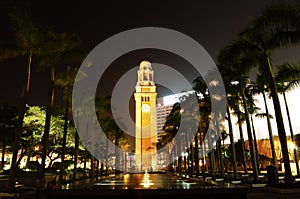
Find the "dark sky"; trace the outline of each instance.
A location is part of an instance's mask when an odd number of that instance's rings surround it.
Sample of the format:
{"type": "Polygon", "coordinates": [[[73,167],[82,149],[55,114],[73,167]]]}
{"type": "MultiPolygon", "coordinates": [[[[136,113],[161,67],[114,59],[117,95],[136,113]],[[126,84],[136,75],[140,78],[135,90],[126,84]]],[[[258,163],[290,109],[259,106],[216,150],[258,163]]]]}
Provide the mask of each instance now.
{"type": "MultiPolygon", "coordinates": [[[[1,25],[0,40],[13,40],[13,31],[6,12],[13,6],[23,6],[36,22],[43,26],[52,26],[58,32],[66,32],[75,33],[81,38],[81,47],[89,52],[102,41],[119,32],[133,28],[151,26],[163,27],[173,29],[181,32],[193,38],[204,47],[214,60],[219,49],[226,44],[234,39],[238,31],[246,22],[248,16],[255,16],[259,14],[263,7],[274,1],[270,0],[228,0],[224,1],[218,0],[186,0],[178,1],[174,0],[148,1],[134,0],[128,1],[122,0],[98,1],[86,0],[82,1],[46,0],[28,0],[24,1],[18,0],[2,0],[0,3],[0,21],[1,25]]],[[[168,65],[173,65],[179,67],[185,62],[179,58],[166,52],[152,51],[139,51],[130,53],[121,57],[114,62],[103,79],[103,83],[107,92],[112,88],[115,82],[122,74],[115,73],[116,69],[120,70],[120,64],[127,66],[120,71],[124,73],[131,67],[138,65],[139,61],[146,57],[155,62],[162,62],[168,65]],[[110,77],[115,76],[115,79],[110,77]]],[[[1,91],[0,102],[8,101],[13,102],[20,96],[20,89],[24,72],[25,64],[25,60],[21,58],[18,59],[0,62],[1,71],[0,86],[1,91]]],[[[44,103],[47,95],[48,71],[38,72],[34,70],[32,76],[32,83],[30,97],[32,103],[44,103]]],[[[276,54],[281,60],[285,55],[289,56],[300,55],[294,51],[283,54],[276,54]]],[[[184,75],[188,76],[193,71],[183,70],[184,75]]]]}

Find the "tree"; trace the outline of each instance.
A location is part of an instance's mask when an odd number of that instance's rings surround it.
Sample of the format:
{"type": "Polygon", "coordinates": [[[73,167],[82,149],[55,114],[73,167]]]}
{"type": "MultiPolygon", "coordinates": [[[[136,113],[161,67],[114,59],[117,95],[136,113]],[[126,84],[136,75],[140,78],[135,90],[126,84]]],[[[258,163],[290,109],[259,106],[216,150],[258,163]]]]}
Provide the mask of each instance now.
{"type": "MultiPolygon", "coordinates": [[[[254,61],[248,58],[249,54],[244,54],[240,52],[240,48],[245,45],[245,42],[241,40],[237,40],[221,49],[218,56],[218,60],[220,64],[221,69],[227,71],[226,73],[232,75],[230,76],[236,78],[230,81],[235,83],[238,89],[240,94],[243,107],[247,130],[247,135],[248,135],[251,157],[252,167],[253,171],[254,181],[258,181],[258,173],[256,161],[256,155],[253,144],[252,132],[251,127],[249,115],[248,105],[245,93],[245,89],[249,82],[249,78],[248,75],[250,70],[253,66],[254,61]]],[[[240,119],[240,115],[238,115],[239,122],[241,122],[240,119]]],[[[237,113],[240,114],[240,112],[237,113]]]]}
{"type": "Polygon", "coordinates": [[[229,135],[225,127],[223,127],[221,131],[221,135],[220,140],[222,140],[222,154],[221,152],[223,159],[224,157],[225,172],[228,172],[227,156],[225,144],[225,141],[229,135]]]}
{"type": "Polygon", "coordinates": [[[252,90],[251,88],[252,95],[258,94],[262,94],[264,102],[265,109],[265,113],[257,115],[259,117],[266,117],[267,121],[268,130],[270,143],[272,155],[272,161],[273,165],[277,168],[277,160],[275,147],[273,134],[272,132],[272,128],[271,124],[270,119],[273,119],[273,116],[269,114],[269,110],[267,105],[266,96],[266,92],[268,92],[268,88],[266,85],[268,80],[267,79],[263,74],[264,73],[261,73],[256,76],[256,84],[252,85],[252,90]]]}
{"type": "Polygon", "coordinates": [[[6,146],[10,145],[9,142],[10,144],[13,140],[14,134],[14,130],[16,123],[18,117],[17,116],[18,111],[16,106],[14,106],[7,104],[2,104],[4,105],[0,105],[0,127],[2,146],[2,154],[1,165],[0,169],[3,170],[5,162],[4,157],[5,159],[5,156],[6,146]]]}
{"type": "MultiPolygon", "coordinates": [[[[282,94],[284,100],[286,112],[288,118],[288,122],[290,131],[291,137],[292,142],[294,142],[294,134],[292,126],[290,114],[286,96],[286,92],[295,88],[299,86],[300,78],[300,69],[299,71],[300,65],[298,64],[293,64],[295,65],[287,64],[288,63],[281,65],[277,68],[279,68],[278,74],[277,72],[276,78],[278,83],[277,84],[278,92],[282,94]]],[[[295,147],[294,152],[294,159],[296,164],[297,176],[299,176],[300,175],[298,157],[297,149],[295,147]]]]}
{"type": "Polygon", "coordinates": [[[258,173],[260,173],[260,168],[259,153],[257,144],[256,133],[255,129],[254,124],[253,116],[260,117],[267,116],[265,115],[267,114],[258,112],[261,109],[255,105],[256,99],[254,98],[254,94],[255,96],[257,91],[257,86],[253,83],[249,83],[246,88],[246,94],[245,92],[248,102],[248,108],[250,116],[252,131],[253,133],[254,145],[256,153],[256,161],[257,165],[258,173]],[[254,92],[251,90],[254,89],[254,92]]]}
{"type": "Polygon", "coordinates": [[[55,72],[56,66],[59,61],[66,59],[75,47],[79,44],[79,40],[76,36],[72,34],[62,33],[55,33],[52,29],[48,29],[47,34],[48,39],[45,45],[47,46],[40,60],[40,65],[46,67],[50,67],[50,78],[48,90],[48,98],[46,115],[45,126],[43,137],[42,159],[41,180],[42,187],[44,182],[46,156],[48,147],[49,131],[50,128],[51,116],[53,112],[54,104],[54,98],[55,92],[54,88],[55,82],[55,72]]]}
{"type": "Polygon", "coordinates": [[[238,174],[237,171],[237,165],[236,154],[234,145],[234,141],[233,130],[232,124],[231,115],[228,103],[226,105],[227,115],[227,119],[229,128],[229,132],[230,142],[232,148],[231,149],[232,153],[231,154],[233,167],[234,173],[234,179],[237,179],[238,174]]]}
{"type": "MultiPolygon", "coordinates": [[[[115,172],[119,172],[117,170],[119,167],[121,170],[120,163],[120,157],[117,149],[120,148],[125,151],[128,151],[130,147],[130,144],[128,139],[125,134],[121,129],[126,130],[126,126],[122,123],[122,118],[118,118],[114,119],[112,115],[111,108],[111,97],[109,96],[97,96],[95,101],[97,117],[101,127],[106,135],[107,139],[112,140],[110,141],[116,145],[114,153],[115,157],[115,168],[116,168],[115,172]],[[118,126],[118,125],[122,125],[123,126],[118,126]]],[[[108,158],[108,154],[106,152],[106,158],[108,158]]],[[[108,148],[108,142],[106,145],[107,145],[108,148]]],[[[107,147],[107,151],[108,153],[108,149],[107,147]]]]}
{"type": "Polygon", "coordinates": [[[27,59],[25,70],[25,79],[22,88],[20,101],[18,118],[15,131],[15,137],[13,143],[13,154],[11,163],[11,167],[8,180],[7,187],[10,191],[15,188],[15,178],[17,159],[22,128],[24,116],[26,111],[26,107],[30,86],[31,75],[32,59],[34,55],[39,55],[41,51],[41,45],[44,40],[41,28],[36,24],[26,12],[20,9],[14,9],[9,12],[10,18],[14,26],[15,41],[11,42],[1,42],[0,49],[0,59],[7,59],[14,58],[18,56],[25,56],[27,59]]]}
{"type": "Polygon", "coordinates": [[[173,141],[174,144],[170,146],[173,149],[170,149],[172,155],[172,151],[175,151],[175,155],[178,159],[177,165],[180,170],[181,166],[181,157],[180,159],[181,154],[179,154],[180,152],[181,147],[180,146],[180,139],[176,139],[179,137],[175,137],[178,131],[181,119],[181,114],[180,112],[181,108],[180,103],[175,103],[171,111],[168,116],[167,115],[166,121],[163,127],[163,129],[166,133],[163,137],[161,146],[162,145],[163,146],[173,141]]]}
{"type": "MultiPolygon", "coordinates": [[[[37,156],[41,157],[41,151],[34,148],[41,148],[42,144],[41,139],[42,141],[43,130],[44,132],[45,119],[46,107],[40,106],[28,106],[28,109],[25,115],[23,128],[25,132],[32,132],[31,139],[27,139],[27,144],[21,148],[28,148],[28,152],[29,156],[37,156]]],[[[47,168],[51,167],[51,163],[56,159],[60,156],[51,156],[54,154],[61,154],[61,148],[63,133],[64,118],[63,117],[64,114],[59,110],[55,109],[51,122],[50,127],[49,138],[48,142],[49,148],[46,155],[50,162],[47,168]]],[[[69,130],[69,137],[68,142],[70,146],[74,140],[74,136],[75,130],[73,126],[68,126],[69,130]]]]}
{"type": "MultiPolygon", "coordinates": [[[[208,90],[208,87],[205,82],[202,76],[200,76],[193,80],[194,85],[193,88],[196,92],[197,97],[198,95],[199,111],[199,118],[195,118],[198,123],[198,130],[197,137],[195,137],[195,140],[199,141],[200,150],[201,154],[201,165],[202,165],[201,169],[203,174],[207,171],[205,171],[206,146],[205,141],[206,133],[208,132],[210,123],[212,122],[212,118],[218,120],[219,120],[218,116],[216,116],[220,113],[214,113],[216,114],[212,115],[211,105],[211,101],[212,99],[208,90]]],[[[209,137],[208,135],[208,146],[211,151],[208,154],[210,170],[211,175],[215,174],[214,173],[214,164],[215,160],[213,142],[216,140],[212,140],[210,135],[209,137]]],[[[199,163],[199,159],[197,156],[199,146],[197,145],[195,160],[196,160],[195,164],[198,168],[199,163]]],[[[216,129],[211,131],[209,132],[215,134],[216,133],[216,129]]],[[[207,81],[209,77],[210,79],[209,73],[206,78],[207,81]]]]}
{"type": "Polygon", "coordinates": [[[240,49],[242,53],[251,52],[253,58],[259,57],[259,61],[257,65],[266,69],[269,80],[269,85],[273,102],[275,113],[278,133],[281,145],[285,171],[285,182],[288,186],[294,183],[292,176],[288,151],[286,138],[286,134],[283,121],[280,104],[277,92],[277,87],[275,81],[272,65],[271,54],[274,50],[293,45],[299,43],[300,39],[299,34],[299,10],[297,6],[292,3],[282,2],[278,2],[270,5],[264,9],[261,15],[254,18],[249,18],[248,22],[245,28],[242,29],[239,34],[239,38],[243,40],[247,44],[247,48],[240,49]]]}
{"type": "MultiPolygon", "coordinates": [[[[234,173],[234,178],[237,179],[238,174],[237,169],[237,165],[236,154],[234,144],[234,139],[232,123],[231,114],[231,109],[232,109],[240,111],[237,107],[237,100],[239,100],[238,94],[233,84],[232,83],[232,77],[226,73],[231,71],[221,69],[220,71],[223,77],[223,81],[225,86],[226,92],[226,108],[227,118],[229,130],[230,143],[231,149],[230,147],[232,161],[234,173]]],[[[244,155],[244,147],[242,148],[243,152],[243,160],[244,169],[245,173],[247,173],[247,169],[245,160],[244,155]]],[[[241,132],[241,139],[244,140],[241,132]]]]}
{"type": "Polygon", "coordinates": [[[61,156],[60,173],[59,178],[59,182],[62,183],[64,170],[64,164],[66,149],[66,145],[68,130],[68,125],[70,118],[70,113],[69,108],[70,104],[71,90],[75,80],[77,73],[82,76],[86,76],[83,72],[79,71],[77,67],[72,67],[68,66],[67,68],[64,72],[57,74],[56,80],[55,84],[63,88],[64,95],[65,101],[64,125],[63,138],[62,143],[61,156]]]}

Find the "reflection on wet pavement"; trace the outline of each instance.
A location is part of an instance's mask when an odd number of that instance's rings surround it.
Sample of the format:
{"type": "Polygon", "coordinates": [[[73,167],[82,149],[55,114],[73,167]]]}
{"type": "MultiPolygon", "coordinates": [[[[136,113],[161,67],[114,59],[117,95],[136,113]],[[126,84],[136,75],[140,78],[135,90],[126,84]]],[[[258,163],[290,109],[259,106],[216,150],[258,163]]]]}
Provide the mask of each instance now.
{"type": "Polygon", "coordinates": [[[158,173],[148,173],[146,172],[144,173],[126,174],[110,179],[103,180],[94,184],[93,188],[102,189],[184,189],[207,188],[212,188],[213,184],[203,180],[195,180],[187,178],[180,178],[176,176],[168,174],[158,173]]]}

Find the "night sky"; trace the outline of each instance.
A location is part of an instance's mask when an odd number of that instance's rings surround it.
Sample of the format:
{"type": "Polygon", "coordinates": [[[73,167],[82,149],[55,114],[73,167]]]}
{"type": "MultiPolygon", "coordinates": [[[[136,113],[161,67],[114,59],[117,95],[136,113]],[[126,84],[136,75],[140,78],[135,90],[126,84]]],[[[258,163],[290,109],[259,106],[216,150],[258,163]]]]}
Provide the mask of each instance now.
{"type": "MultiPolygon", "coordinates": [[[[21,1],[13,0],[2,0],[0,3],[0,21],[1,25],[0,40],[13,40],[13,29],[6,12],[13,6],[20,6],[24,8],[37,23],[43,26],[51,26],[58,32],[65,32],[76,33],[81,40],[81,48],[88,52],[104,40],[122,31],[139,27],[153,26],[173,29],[183,33],[191,37],[203,46],[215,61],[218,50],[229,42],[236,38],[236,35],[240,28],[245,25],[248,16],[255,16],[259,14],[263,7],[271,3],[273,0],[228,0],[224,1],[216,0],[211,0],[207,1],[201,0],[177,1],[173,0],[155,1],[138,1],[134,0],[128,1],[118,1],[114,0],[106,1],[98,1],[86,0],[82,1],[32,0],[21,1]]],[[[193,81],[193,71],[189,70],[186,62],[177,56],[170,53],[157,50],[141,50],[129,53],[119,58],[108,68],[107,72],[100,82],[103,94],[109,94],[113,86],[121,75],[131,68],[139,64],[142,59],[146,58],[153,62],[159,62],[174,67],[185,75],[189,81],[193,81]]],[[[13,60],[9,60],[0,62],[1,71],[0,86],[1,91],[0,102],[16,102],[20,95],[20,91],[25,65],[24,57],[13,60]]],[[[44,104],[47,98],[48,69],[42,72],[34,70],[32,76],[30,99],[31,103],[36,104],[44,104]]],[[[299,48],[280,53],[274,54],[274,60],[294,59],[299,56],[299,48]]],[[[163,88],[158,88],[159,96],[164,95],[167,90],[163,88]]],[[[59,96],[56,101],[59,102],[59,96]]]]}

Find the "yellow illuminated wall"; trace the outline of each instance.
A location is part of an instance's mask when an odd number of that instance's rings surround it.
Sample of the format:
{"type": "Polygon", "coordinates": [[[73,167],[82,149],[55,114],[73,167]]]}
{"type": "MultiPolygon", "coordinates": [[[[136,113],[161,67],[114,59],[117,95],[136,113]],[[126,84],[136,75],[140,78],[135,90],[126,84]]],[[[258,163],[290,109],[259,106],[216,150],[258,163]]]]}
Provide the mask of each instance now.
{"type": "Polygon", "coordinates": [[[146,61],[142,61],[139,68],[138,73],[138,81],[136,85],[136,90],[134,94],[135,100],[135,120],[136,124],[135,147],[135,152],[136,170],[144,171],[147,170],[156,170],[157,160],[157,154],[156,156],[157,149],[156,145],[157,141],[156,111],[156,99],[157,95],[156,91],[156,87],[153,80],[153,71],[150,62],[146,61]]]}

